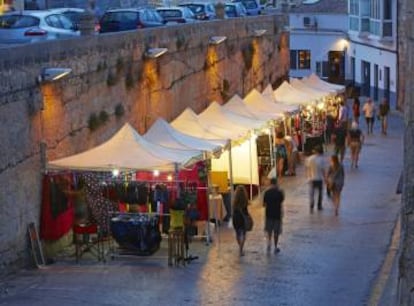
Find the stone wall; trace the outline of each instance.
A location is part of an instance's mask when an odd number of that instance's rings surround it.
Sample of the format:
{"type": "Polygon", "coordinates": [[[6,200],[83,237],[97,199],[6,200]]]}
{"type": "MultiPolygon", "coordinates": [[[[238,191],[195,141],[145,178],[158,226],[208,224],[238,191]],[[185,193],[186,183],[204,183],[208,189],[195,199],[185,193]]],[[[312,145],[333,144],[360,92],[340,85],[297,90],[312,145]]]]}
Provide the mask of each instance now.
{"type": "Polygon", "coordinates": [[[40,219],[42,170],[46,160],[51,160],[83,151],[99,144],[111,137],[125,122],[129,122],[143,134],[159,116],[171,121],[188,106],[200,113],[211,101],[222,102],[237,93],[242,96],[254,88],[261,90],[269,83],[277,84],[287,77],[289,66],[289,35],[282,30],[287,23],[286,16],[264,16],[144,30],[130,32],[88,36],[63,41],[52,41],[0,50],[0,186],[0,275],[18,263],[30,263],[26,233],[28,223],[35,221],[38,225],[40,219]],[[73,72],[67,77],[53,83],[37,84],[36,79],[43,67],[69,67],[73,72]],[[144,51],[150,47],[168,47],[168,53],[156,59],[144,59],[144,51]],[[212,46],[207,43],[212,35],[223,35],[228,37],[223,44],[212,46]],[[264,37],[253,37],[254,29],[268,29],[264,37]],[[98,119],[106,117],[107,121],[98,119]]]}
{"type": "Polygon", "coordinates": [[[410,0],[400,0],[399,3],[398,33],[399,37],[399,105],[404,108],[405,118],[404,159],[403,187],[402,202],[403,206],[402,215],[402,236],[399,264],[399,299],[400,305],[414,305],[414,204],[414,113],[414,77],[412,72],[414,68],[414,2],[410,0]]]}

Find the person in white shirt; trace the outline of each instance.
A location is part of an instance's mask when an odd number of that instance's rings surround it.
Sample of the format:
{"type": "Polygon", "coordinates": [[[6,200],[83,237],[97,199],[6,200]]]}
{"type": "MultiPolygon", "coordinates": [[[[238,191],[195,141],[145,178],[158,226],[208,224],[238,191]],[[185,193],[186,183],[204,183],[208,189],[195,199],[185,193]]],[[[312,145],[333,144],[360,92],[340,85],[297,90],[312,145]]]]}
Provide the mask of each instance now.
{"type": "Polygon", "coordinates": [[[306,172],[310,187],[310,212],[312,213],[314,208],[315,200],[314,198],[316,189],[318,192],[318,200],[317,204],[318,210],[322,210],[323,187],[323,183],[326,177],[326,167],[324,158],[323,154],[323,150],[322,146],[319,146],[314,149],[314,153],[305,161],[306,172]]]}
{"type": "Polygon", "coordinates": [[[367,126],[367,134],[373,133],[373,127],[375,115],[375,105],[372,100],[371,98],[368,98],[365,103],[362,110],[363,110],[367,126]]]}

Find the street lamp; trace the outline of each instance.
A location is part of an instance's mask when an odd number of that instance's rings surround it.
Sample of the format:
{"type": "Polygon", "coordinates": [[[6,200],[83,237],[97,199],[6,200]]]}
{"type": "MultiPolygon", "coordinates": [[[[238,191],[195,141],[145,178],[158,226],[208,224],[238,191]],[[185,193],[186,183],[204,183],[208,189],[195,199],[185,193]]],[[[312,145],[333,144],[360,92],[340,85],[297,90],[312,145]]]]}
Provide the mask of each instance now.
{"type": "Polygon", "coordinates": [[[72,72],[72,68],[43,68],[40,74],[38,75],[37,80],[38,83],[41,84],[43,83],[56,81],[66,76],[72,72]]]}
{"type": "Polygon", "coordinates": [[[209,38],[209,44],[214,45],[218,45],[224,42],[227,38],[226,36],[213,36],[209,38]]]}
{"type": "Polygon", "coordinates": [[[157,58],[161,56],[167,52],[169,50],[166,48],[149,48],[145,53],[145,57],[150,58],[152,59],[157,58]]]}

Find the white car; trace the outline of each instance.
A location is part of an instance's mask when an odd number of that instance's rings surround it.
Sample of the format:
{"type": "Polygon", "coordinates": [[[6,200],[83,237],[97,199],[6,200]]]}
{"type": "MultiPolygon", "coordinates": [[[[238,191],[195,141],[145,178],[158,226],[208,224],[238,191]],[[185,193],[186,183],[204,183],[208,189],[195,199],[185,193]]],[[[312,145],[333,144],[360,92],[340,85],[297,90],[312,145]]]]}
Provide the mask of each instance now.
{"type": "Polygon", "coordinates": [[[6,13],[0,16],[0,44],[12,44],[29,43],[46,40],[68,38],[81,35],[77,27],[69,18],[62,14],[51,10],[28,10],[24,11],[15,11],[6,13]]]}

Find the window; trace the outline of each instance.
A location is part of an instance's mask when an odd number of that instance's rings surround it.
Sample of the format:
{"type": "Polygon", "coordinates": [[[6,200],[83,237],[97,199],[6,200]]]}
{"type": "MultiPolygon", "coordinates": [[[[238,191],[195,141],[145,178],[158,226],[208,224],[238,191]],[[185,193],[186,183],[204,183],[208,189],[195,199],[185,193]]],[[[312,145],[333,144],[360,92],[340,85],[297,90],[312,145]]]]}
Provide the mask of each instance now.
{"type": "Polygon", "coordinates": [[[386,20],[391,20],[392,18],[392,1],[390,0],[383,0],[383,13],[384,11],[383,19],[386,20]]]}
{"type": "Polygon", "coordinates": [[[359,0],[350,0],[350,12],[349,10],[350,15],[354,15],[358,16],[359,14],[359,0]]]}
{"type": "Polygon", "coordinates": [[[299,69],[310,69],[311,59],[311,54],[310,50],[300,50],[298,51],[299,65],[299,69]]]}
{"type": "Polygon", "coordinates": [[[311,54],[310,50],[291,50],[290,53],[290,67],[292,70],[299,69],[299,70],[306,69],[310,69],[311,65],[311,54]]]}

